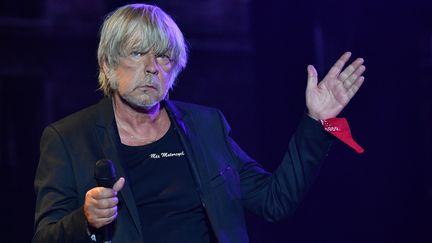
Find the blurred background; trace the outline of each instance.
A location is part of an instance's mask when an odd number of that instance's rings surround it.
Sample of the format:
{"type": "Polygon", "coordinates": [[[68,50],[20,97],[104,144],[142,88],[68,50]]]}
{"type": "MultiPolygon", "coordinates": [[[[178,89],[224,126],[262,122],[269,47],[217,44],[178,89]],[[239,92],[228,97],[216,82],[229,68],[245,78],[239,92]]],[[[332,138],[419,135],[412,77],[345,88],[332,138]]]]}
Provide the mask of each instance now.
{"type": "MultiPolygon", "coordinates": [[[[432,129],[430,123],[432,116],[432,7],[431,1],[346,1],[338,0],[314,1],[213,0],[151,1],[173,16],[191,46],[188,67],[180,76],[170,98],[221,108],[233,128],[233,136],[247,152],[269,170],[274,170],[281,160],[292,133],[305,109],[304,96],[307,64],[314,64],[321,78],[344,51],[350,50],[354,57],[364,57],[367,68],[365,84],[341,116],[348,117],[354,138],[366,149],[365,153],[360,155],[341,143],[335,143],[313,187],[296,213],[281,222],[270,224],[252,215],[247,215],[251,243],[286,242],[328,243],[351,242],[432,242],[432,129]]],[[[30,242],[33,232],[34,201],[33,180],[38,161],[40,136],[43,128],[53,122],[98,101],[103,96],[96,90],[98,70],[96,56],[99,28],[106,14],[122,5],[139,1],[81,0],[70,1],[42,0],[0,0],[0,175],[3,193],[0,201],[2,242],[30,242]]]]}

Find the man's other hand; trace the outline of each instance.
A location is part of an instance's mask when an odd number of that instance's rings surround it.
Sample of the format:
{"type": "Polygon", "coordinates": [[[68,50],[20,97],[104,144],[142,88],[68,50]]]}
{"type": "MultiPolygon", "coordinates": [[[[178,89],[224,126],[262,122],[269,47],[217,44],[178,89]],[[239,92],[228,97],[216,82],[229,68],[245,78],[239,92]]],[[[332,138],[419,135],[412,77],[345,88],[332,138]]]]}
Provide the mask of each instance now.
{"type": "Polygon", "coordinates": [[[323,80],[318,83],[318,77],[315,68],[310,64],[307,69],[308,73],[308,79],[306,91],[306,105],[308,110],[308,114],[313,118],[317,120],[323,120],[336,117],[349,102],[359,89],[364,82],[364,78],[362,75],[365,70],[364,61],[362,58],[358,58],[342,71],[343,68],[351,56],[351,52],[345,52],[333,66],[324,78],[323,80]]]}

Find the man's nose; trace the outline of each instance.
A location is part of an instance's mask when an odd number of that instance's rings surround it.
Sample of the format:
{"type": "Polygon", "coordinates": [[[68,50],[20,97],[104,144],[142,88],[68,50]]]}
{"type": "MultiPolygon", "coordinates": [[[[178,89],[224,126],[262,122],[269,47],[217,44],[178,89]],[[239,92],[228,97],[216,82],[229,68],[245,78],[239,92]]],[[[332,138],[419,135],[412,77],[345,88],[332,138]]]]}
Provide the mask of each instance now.
{"type": "Polygon", "coordinates": [[[157,75],[158,73],[158,66],[156,58],[154,54],[148,53],[146,56],[145,61],[146,59],[144,66],[145,64],[145,72],[151,74],[157,75]]]}

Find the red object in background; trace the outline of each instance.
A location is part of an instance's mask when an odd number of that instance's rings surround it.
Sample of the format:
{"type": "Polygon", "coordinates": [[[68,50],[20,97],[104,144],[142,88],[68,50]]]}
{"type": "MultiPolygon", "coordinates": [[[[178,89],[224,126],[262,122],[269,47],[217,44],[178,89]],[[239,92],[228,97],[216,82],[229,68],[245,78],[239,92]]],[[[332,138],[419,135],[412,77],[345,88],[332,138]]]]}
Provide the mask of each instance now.
{"type": "Polygon", "coordinates": [[[325,130],[330,133],[352,148],[358,153],[362,153],[365,151],[364,150],[352,137],[348,123],[346,119],[344,118],[329,118],[331,119],[321,120],[321,122],[325,130]]]}

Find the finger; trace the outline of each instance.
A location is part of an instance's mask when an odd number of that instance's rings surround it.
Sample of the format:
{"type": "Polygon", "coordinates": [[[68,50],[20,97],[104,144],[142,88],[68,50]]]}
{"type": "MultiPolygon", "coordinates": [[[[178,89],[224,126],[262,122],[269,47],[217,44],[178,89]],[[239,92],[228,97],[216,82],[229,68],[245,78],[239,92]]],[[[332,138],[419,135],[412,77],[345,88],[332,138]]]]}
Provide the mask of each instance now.
{"type": "Polygon", "coordinates": [[[115,214],[108,218],[97,218],[93,219],[90,221],[88,221],[91,226],[96,228],[98,229],[106,225],[107,225],[112,222],[117,218],[118,213],[116,212],[115,214]]]}
{"type": "Polygon", "coordinates": [[[111,198],[116,196],[116,192],[113,189],[104,187],[95,187],[97,188],[96,192],[93,197],[93,198],[98,200],[99,199],[111,198]]]}
{"type": "Polygon", "coordinates": [[[364,67],[366,66],[361,65],[356,69],[354,73],[351,74],[348,78],[343,81],[343,84],[346,89],[349,89],[352,85],[364,72],[366,68],[364,67]]]}
{"type": "Polygon", "coordinates": [[[329,77],[337,77],[341,71],[343,67],[349,59],[351,55],[351,52],[345,52],[339,59],[332,67],[330,70],[327,75],[329,77]]]}
{"type": "Polygon", "coordinates": [[[98,219],[106,219],[111,217],[117,213],[117,206],[114,206],[116,207],[102,209],[96,208],[93,211],[95,217],[93,218],[98,219]]]}
{"type": "Polygon", "coordinates": [[[342,71],[339,75],[339,80],[344,81],[346,79],[360,67],[364,62],[365,61],[361,58],[357,58],[355,61],[342,71]]]}
{"type": "Polygon", "coordinates": [[[116,196],[116,194],[114,190],[110,188],[100,187],[96,187],[91,190],[91,192],[90,196],[95,199],[97,200],[111,198],[116,196]]]}
{"type": "Polygon", "coordinates": [[[318,81],[318,77],[317,72],[313,65],[308,65],[307,69],[308,75],[307,85],[307,89],[310,89],[317,86],[318,81]]]}
{"type": "Polygon", "coordinates": [[[356,93],[360,88],[364,82],[365,78],[362,76],[360,77],[356,80],[348,91],[347,90],[347,95],[350,100],[356,93]]]}
{"type": "Polygon", "coordinates": [[[106,221],[108,225],[110,223],[112,222],[117,218],[118,214],[117,210],[114,214],[115,215],[112,215],[109,219],[108,217],[106,221]]]}
{"type": "Polygon", "coordinates": [[[118,198],[116,197],[111,197],[113,198],[106,199],[102,199],[93,201],[93,204],[95,208],[102,209],[106,209],[111,208],[117,205],[118,203],[118,198]]]}
{"type": "Polygon", "coordinates": [[[125,179],[122,177],[121,176],[113,186],[113,190],[116,192],[119,192],[123,187],[125,183],[125,179]]]}

